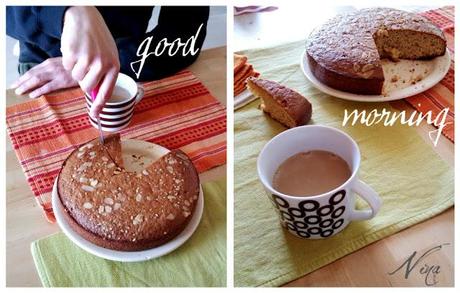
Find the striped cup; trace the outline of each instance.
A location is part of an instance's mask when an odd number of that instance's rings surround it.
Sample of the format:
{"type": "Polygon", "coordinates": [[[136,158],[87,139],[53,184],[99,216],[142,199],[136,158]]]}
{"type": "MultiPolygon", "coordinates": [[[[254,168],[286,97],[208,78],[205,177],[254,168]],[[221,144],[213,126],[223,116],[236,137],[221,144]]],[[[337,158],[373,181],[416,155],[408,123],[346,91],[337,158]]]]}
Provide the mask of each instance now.
{"type": "MultiPolygon", "coordinates": [[[[135,105],[144,97],[144,91],[142,87],[137,85],[135,81],[130,77],[122,73],[119,73],[117,79],[112,95],[112,96],[104,106],[100,115],[100,120],[103,131],[110,132],[116,132],[128,126],[133,115],[135,105]]],[[[89,93],[85,93],[86,103],[88,111],[89,112],[93,102],[89,93]]],[[[90,121],[94,128],[98,128],[97,120],[89,116],[90,121]]]]}

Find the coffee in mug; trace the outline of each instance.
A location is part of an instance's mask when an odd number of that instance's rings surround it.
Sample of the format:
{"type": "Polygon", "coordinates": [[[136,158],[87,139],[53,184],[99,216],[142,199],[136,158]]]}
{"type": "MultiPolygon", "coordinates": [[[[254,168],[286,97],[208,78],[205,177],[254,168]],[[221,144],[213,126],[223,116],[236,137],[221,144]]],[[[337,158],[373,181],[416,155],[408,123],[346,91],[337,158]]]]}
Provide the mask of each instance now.
{"type": "Polygon", "coordinates": [[[285,160],[278,168],[273,178],[273,187],[278,191],[287,195],[304,197],[321,194],[334,189],[343,184],[351,175],[350,169],[346,161],[339,156],[331,152],[322,150],[309,150],[311,151],[301,152],[294,155],[285,160]]]}
{"type": "Polygon", "coordinates": [[[110,103],[118,103],[132,99],[131,98],[131,94],[127,89],[123,88],[120,86],[115,86],[112,95],[108,101],[110,103]]]}

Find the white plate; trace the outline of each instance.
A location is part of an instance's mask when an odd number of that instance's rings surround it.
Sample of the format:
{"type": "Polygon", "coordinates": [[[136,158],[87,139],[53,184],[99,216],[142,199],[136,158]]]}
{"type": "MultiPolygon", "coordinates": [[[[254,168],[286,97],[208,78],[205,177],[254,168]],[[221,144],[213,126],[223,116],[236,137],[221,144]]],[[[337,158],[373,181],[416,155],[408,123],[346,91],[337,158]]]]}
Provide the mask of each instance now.
{"type": "Polygon", "coordinates": [[[347,100],[363,102],[380,102],[397,100],[406,98],[422,92],[432,87],[442,80],[449,70],[450,64],[450,57],[449,50],[446,49],[446,54],[431,60],[401,60],[398,62],[393,62],[386,60],[382,60],[382,64],[384,72],[385,80],[383,88],[384,95],[365,95],[355,94],[335,89],[324,84],[314,76],[309,66],[306,56],[305,50],[301,56],[300,65],[304,74],[313,84],[317,88],[323,92],[332,96],[347,100]],[[410,81],[421,75],[423,79],[412,85],[410,81]],[[398,80],[395,82],[391,82],[392,76],[398,75],[398,80]],[[413,72],[409,71],[414,68],[413,72]]]}
{"type": "MultiPolygon", "coordinates": [[[[58,224],[66,236],[79,247],[88,252],[99,257],[114,261],[129,262],[135,262],[144,261],[162,256],[173,251],[179,247],[189,239],[197,228],[200,222],[202,216],[204,205],[203,193],[201,187],[195,211],[189,223],[181,233],[169,242],[158,247],[142,251],[132,251],[134,252],[112,250],[98,246],[86,240],[73,230],[63,216],[63,211],[58,208],[57,180],[56,178],[52,193],[52,204],[54,213],[58,224]]],[[[169,150],[158,145],[138,140],[127,140],[122,142],[122,149],[125,168],[131,171],[139,170],[141,162],[145,164],[149,163],[161,157],[165,154],[169,152],[169,150]],[[140,155],[141,159],[132,160],[132,154],[140,155]]]]}
{"type": "Polygon", "coordinates": [[[251,93],[248,89],[245,89],[244,91],[235,97],[234,98],[234,110],[236,110],[257,99],[257,97],[251,93]]]}

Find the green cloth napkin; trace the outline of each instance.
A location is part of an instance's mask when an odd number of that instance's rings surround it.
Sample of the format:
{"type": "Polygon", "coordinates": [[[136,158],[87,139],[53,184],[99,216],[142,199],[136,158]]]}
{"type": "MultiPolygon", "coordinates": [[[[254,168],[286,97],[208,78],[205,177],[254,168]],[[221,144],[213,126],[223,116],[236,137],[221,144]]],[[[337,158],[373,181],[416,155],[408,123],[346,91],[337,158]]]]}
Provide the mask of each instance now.
{"type": "Polygon", "coordinates": [[[226,178],[203,184],[204,200],[204,212],[198,228],[190,239],[176,250],[162,257],[145,262],[131,263],[125,263],[106,260],[92,255],[79,248],[62,233],[58,233],[32,243],[31,248],[36,267],[41,280],[45,287],[154,287],[222,287],[226,285],[226,178]]]}
{"type": "MultiPolygon", "coordinates": [[[[256,167],[257,156],[265,143],[285,128],[258,110],[259,101],[255,101],[236,111],[234,120],[235,146],[235,174],[234,249],[235,286],[278,286],[311,272],[371,243],[438,214],[454,204],[454,170],[435,153],[422,139],[413,127],[397,124],[391,127],[358,125],[341,127],[345,109],[352,110],[392,109],[388,103],[358,103],[331,97],[314,88],[303,74],[299,65],[304,46],[304,41],[264,49],[250,50],[242,52],[261,74],[261,78],[274,80],[294,89],[308,98],[314,108],[311,124],[327,125],[343,130],[356,140],[361,150],[362,160],[360,171],[360,178],[374,188],[383,199],[383,206],[375,218],[367,221],[353,222],[341,233],[325,240],[306,240],[295,237],[281,227],[274,209],[270,203],[257,176],[256,167]]],[[[358,203],[359,208],[365,205],[361,199],[358,203]]]]}

